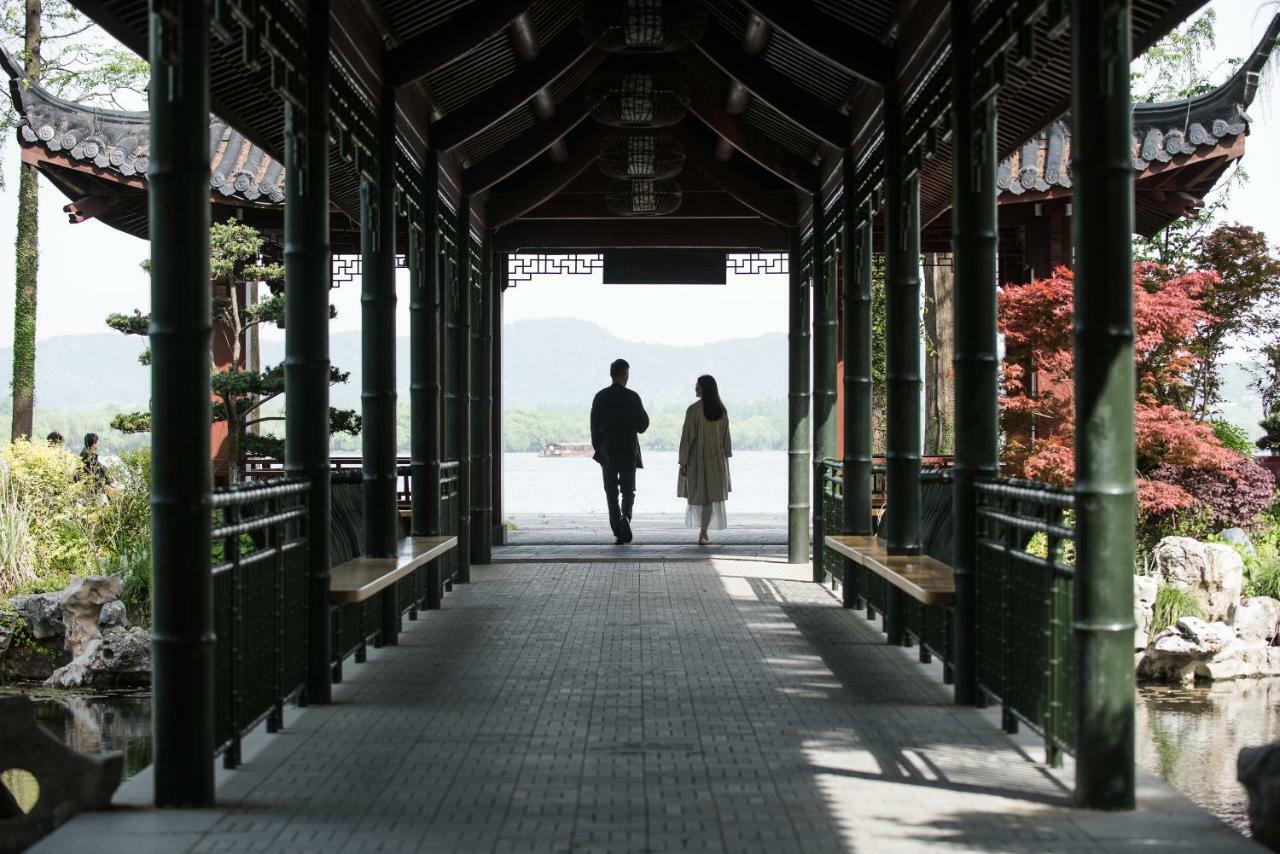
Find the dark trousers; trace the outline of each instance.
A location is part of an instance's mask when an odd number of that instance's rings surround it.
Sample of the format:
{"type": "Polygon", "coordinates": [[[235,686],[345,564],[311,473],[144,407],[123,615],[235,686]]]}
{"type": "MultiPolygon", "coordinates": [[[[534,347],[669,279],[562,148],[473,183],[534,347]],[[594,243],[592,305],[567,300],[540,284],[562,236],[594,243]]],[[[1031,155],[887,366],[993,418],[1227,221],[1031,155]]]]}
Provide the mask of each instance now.
{"type": "Polygon", "coordinates": [[[625,467],[617,467],[607,464],[602,466],[604,486],[611,528],[617,536],[621,519],[624,516],[629,522],[631,517],[635,494],[636,470],[635,466],[625,467]],[[621,494],[621,506],[619,506],[619,494],[621,494]]]}

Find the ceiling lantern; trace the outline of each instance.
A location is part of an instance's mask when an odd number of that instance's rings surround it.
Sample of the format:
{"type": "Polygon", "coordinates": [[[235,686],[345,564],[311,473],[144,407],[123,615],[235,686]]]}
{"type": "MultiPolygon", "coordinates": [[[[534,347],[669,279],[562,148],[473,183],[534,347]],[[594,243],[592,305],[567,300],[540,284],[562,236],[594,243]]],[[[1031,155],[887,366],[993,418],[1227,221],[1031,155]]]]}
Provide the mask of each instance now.
{"type": "Polygon", "coordinates": [[[684,49],[701,37],[707,25],[707,15],[702,3],[695,0],[587,0],[581,19],[582,28],[586,37],[601,50],[625,53],[665,53],[684,49]]]}
{"type": "Polygon", "coordinates": [[[594,118],[604,124],[621,128],[655,128],[668,127],[679,122],[687,114],[689,99],[687,87],[669,75],[649,72],[608,73],[599,77],[588,92],[587,99],[590,110],[594,118]]]}
{"type": "Polygon", "coordinates": [[[653,217],[667,215],[675,212],[680,206],[682,199],[681,187],[675,181],[667,180],[634,179],[612,181],[606,194],[606,207],[615,215],[629,217],[653,217]]]}
{"type": "Polygon", "coordinates": [[[685,149],[680,142],[666,134],[649,131],[613,134],[607,138],[601,148],[598,160],[602,172],[607,176],[618,179],[667,179],[675,177],[682,171],[685,159],[685,149]]]}

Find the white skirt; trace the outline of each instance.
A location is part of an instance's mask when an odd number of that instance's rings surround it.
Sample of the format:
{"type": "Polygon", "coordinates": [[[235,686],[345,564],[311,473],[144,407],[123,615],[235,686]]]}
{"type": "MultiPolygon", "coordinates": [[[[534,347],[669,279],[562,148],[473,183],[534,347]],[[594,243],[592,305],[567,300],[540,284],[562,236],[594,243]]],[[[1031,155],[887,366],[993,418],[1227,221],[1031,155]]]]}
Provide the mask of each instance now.
{"type": "Polygon", "coordinates": [[[704,508],[710,507],[710,518],[707,526],[708,530],[725,530],[727,526],[727,517],[724,501],[716,501],[708,505],[697,505],[691,504],[687,507],[685,523],[688,528],[702,529],[703,525],[703,514],[704,508]]]}

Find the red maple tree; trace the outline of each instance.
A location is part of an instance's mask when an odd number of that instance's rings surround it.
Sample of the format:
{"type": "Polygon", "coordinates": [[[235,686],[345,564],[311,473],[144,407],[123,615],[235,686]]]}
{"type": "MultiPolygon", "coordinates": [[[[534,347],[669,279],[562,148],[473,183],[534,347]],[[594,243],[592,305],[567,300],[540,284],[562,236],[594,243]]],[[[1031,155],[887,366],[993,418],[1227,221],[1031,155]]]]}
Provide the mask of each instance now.
{"type": "MultiPolygon", "coordinates": [[[[1198,331],[1215,319],[1202,308],[1201,294],[1219,281],[1213,271],[1193,271],[1176,275],[1163,265],[1141,262],[1133,269],[1136,379],[1135,430],[1139,505],[1145,516],[1155,516],[1196,505],[1198,499],[1179,483],[1147,477],[1158,465],[1186,467],[1234,482],[1239,455],[1221,445],[1210,424],[1196,419],[1185,409],[1191,393],[1186,379],[1199,358],[1191,346],[1198,331]]],[[[1010,473],[1067,487],[1074,481],[1074,425],[1072,328],[1073,306],[1073,278],[1071,270],[1059,266],[1050,278],[1003,288],[999,296],[999,327],[1005,340],[1003,415],[1006,437],[1004,461],[1010,473]]]]}

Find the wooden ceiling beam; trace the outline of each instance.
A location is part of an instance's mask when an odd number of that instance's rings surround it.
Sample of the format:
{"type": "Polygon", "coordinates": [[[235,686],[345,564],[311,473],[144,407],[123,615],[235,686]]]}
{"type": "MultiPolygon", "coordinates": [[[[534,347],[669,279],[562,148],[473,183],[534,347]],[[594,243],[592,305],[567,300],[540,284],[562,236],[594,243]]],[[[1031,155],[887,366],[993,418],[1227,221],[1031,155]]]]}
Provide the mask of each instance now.
{"type": "Polygon", "coordinates": [[[600,146],[608,134],[604,127],[596,127],[589,135],[572,146],[567,160],[544,169],[529,180],[522,182],[522,188],[519,192],[508,194],[491,194],[487,202],[487,221],[491,227],[503,226],[546,202],[567,187],[596,162],[600,146]]]}
{"type": "Polygon", "coordinates": [[[747,207],[779,225],[795,227],[799,217],[798,204],[792,192],[772,192],[764,190],[746,178],[730,164],[717,160],[694,135],[681,125],[671,129],[686,146],[686,166],[692,167],[747,207]]]}
{"type": "Polygon", "coordinates": [[[713,131],[731,143],[734,148],[786,182],[805,192],[812,192],[818,187],[819,177],[818,167],[775,145],[771,141],[753,134],[736,117],[731,115],[695,80],[688,75],[683,75],[690,92],[690,111],[713,131]]]}
{"type": "Polygon", "coordinates": [[[438,151],[450,150],[486,130],[530,101],[542,90],[571,68],[592,50],[591,45],[585,42],[575,28],[567,29],[543,49],[533,61],[519,65],[515,71],[461,107],[432,122],[428,138],[432,149],[438,151]]]}
{"type": "Polygon", "coordinates": [[[745,5],[775,28],[794,38],[807,50],[855,76],[878,85],[886,83],[895,71],[894,51],[868,35],[809,5],[797,3],[792,0],[745,0],[745,5]]]}
{"type": "Polygon", "coordinates": [[[469,4],[443,23],[407,39],[387,53],[386,63],[388,80],[395,85],[402,85],[426,76],[452,63],[471,51],[487,39],[501,32],[519,15],[528,11],[532,0],[480,0],[469,4]]]}
{"type": "Polygon", "coordinates": [[[585,91],[581,87],[555,108],[555,114],[497,151],[463,170],[462,187],[463,193],[474,196],[490,188],[540,155],[587,118],[588,114],[585,91]]]}
{"type": "Polygon", "coordinates": [[[832,146],[842,149],[850,144],[850,124],[847,116],[823,103],[820,99],[795,85],[761,59],[743,52],[728,35],[718,28],[710,27],[695,47],[714,64],[753,95],[771,106],[802,129],[832,146]]]}
{"type": "MultiPolygon", "coordinates": [[[[599,220],[636,219],[635,217],[623,217],[609,210],[604,193],[588,192],[561,192],[520,217],[519,221],[599,220]]],[[[747,208],[725,191],[691,192],[685,191],[679,208],[673,213],[659,218],[665,220],[755,220],[761,218],[758,213],[747,208]]]]}
{"type": "Polygon", "coordinates": [[[747,251],[754,250],[787,251],[789,238],[785,230],[762,220],[686,220],[670,221],[659,218],[630,218],[626,221],[612,220],[545,221],[517,221],[497,230],[494,239],[495,250],[501,252],[552,250],[572,250],[595,251],[611,248],[697,248],[747,251]]]}

